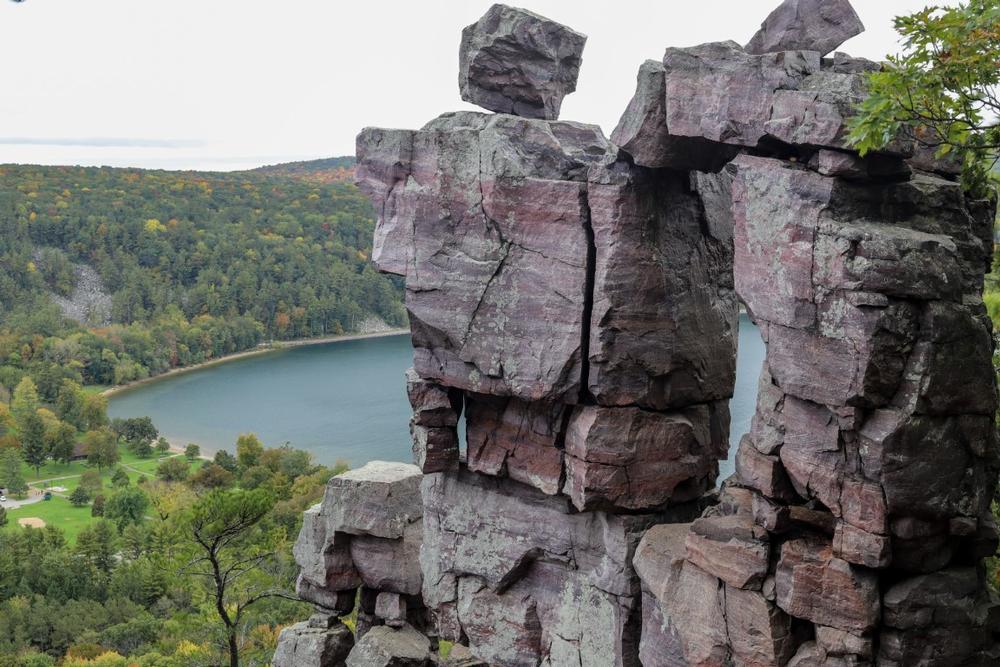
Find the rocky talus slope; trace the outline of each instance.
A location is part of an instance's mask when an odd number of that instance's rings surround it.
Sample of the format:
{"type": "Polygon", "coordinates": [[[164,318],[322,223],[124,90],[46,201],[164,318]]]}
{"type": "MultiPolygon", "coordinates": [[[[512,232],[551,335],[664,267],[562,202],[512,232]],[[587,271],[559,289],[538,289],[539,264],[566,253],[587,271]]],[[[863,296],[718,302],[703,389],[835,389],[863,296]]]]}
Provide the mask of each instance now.
{"type": "Polygon", "coordinates": [[[986,587],[982,559],[997,549],[997,533],[990,511],[998,470],[991,329],[980,296],[989,261],[993,204],[966,199],[951,166],[920,153],[902,136],[881,153],[861,158],[845,144],[845,120],[865,93],[864,73],[880,65],[831,51],[863,29],[847,0],[785,0],[745,48],[729,41],[675,49],[639,68],[636,93],[609,141],[595,126],[556,119],[563,97],[575,88],[585,36],[530,12],[497,5],[462,34],[460,84],[463,97],[497,113],[449,112],[417,130],[366,129],[359,135],[356,177],[379,213],[373,259],[380,270],[404,276],[415,360],[407,377],[415,464],[373,463],[331,480],[324,501],[309,511],[295,551],[301,570],[299,595],[317,605],[316,617],[284,631],[273,665],[374,667],[431,665],[566,666],[986,666],[1000,661],[1000,608],[986,587]],[[756,416],[738,446],[737,473],[717,486],[718,461],[728,452],[728,407],[734,383],[738,302],[744,303],[768,344],[756,416]],[[447,660],[434,651],[441,639],[459,644],[447,660]],[[458,416],[467,424],[467,451],[459,452],[458,416]],[[357,611],[354,636],[336,618],[357,611]]]}

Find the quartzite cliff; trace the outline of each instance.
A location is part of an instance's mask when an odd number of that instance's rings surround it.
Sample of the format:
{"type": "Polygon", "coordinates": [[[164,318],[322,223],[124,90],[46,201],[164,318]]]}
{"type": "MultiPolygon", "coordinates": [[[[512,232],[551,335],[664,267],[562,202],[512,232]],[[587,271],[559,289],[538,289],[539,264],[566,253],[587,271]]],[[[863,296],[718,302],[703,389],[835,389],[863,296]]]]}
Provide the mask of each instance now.
{"type": "Polygon", "coordinates": [[[845,122],[865,93],[865,73],[880,65],[831,51],[864,28],[847,0],[785,0],[745,47],[731,41],[674,49],[640,66],[634,97],[609,140],[596,126],[558,119],[562,98],[575,89],[586,36],[528,11],[497,4],[461,34],[459,85],[463,98],[492,111],[446,113],[418,130],[365,129],[358,137],[358,180],[378,214],[373,260],[380,270],[404,277],[415,358],[405,383],[411,400],[414,465],[374,463],[331,480],[323,503],[309,510],[296,550],[300,596],[317,604],[317,616],[282,633],[275,667],[470,665],[525,666],[949,666],[998,664],[1000,608],[986,587],[982,559],[998,547],[990,509],[999,470],[991,328],[980,296],[990,257],[993,204],[966,198],[951,164],[927,157],[902,135],[881,153],[862,158],[845,143],[845,122]],[[728,403],[734,384],[738,303],[744,304],[768,345],[752,430],[730,444],[728,403]],[[737,446],[737,474],[717,485],[718,461],[737,446]],[[433,652],[440,638],[463,645],[444,661],[433,652]],[[337,619],[359,601],[354,637],[337,619]],[[460,453],[458,417],[464,416],[467,446],[460,453]]]}

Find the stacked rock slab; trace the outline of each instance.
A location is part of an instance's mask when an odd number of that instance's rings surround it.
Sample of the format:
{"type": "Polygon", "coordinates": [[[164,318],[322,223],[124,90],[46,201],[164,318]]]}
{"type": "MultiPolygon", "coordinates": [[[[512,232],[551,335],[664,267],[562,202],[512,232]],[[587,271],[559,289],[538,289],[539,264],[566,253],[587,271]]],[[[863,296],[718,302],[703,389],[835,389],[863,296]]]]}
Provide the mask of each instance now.
{"type": "Polygon", "coordinates": [[[967,200],[950,164],[918,150],[904,136],[863,159],[846,143],[846,122],[865,95],[865,74],[881,66],[832,51],[863,29],[847,0],[785,0],[745,48],[732,41],[667,49],[662,60],[641,65],[635,94],[609,141],[595,126],[557,119],[562,97],[574,89],[585,37],[527,11],[497,5],[462,33],[459,82],[463,98],[496,112],[447,112],[418,130],[365,129],[358,138],[356,178],[378,214],[372,260],[381,271],[403,276],[415,358],[406,380],[415,466],[374,463],[332,480],[323,503],[307,511],[295,555],[300,566],[299,595],[319,607],[316,617],[284,631],[274,664],[425,665],[861,666],[988,665],[999,660],[1000,609],[986,589],[982,559],[998,546],[990,510],[1000,459],[992,420],[997,408],[990,328],[980,294],[989,262],[993,203],[967,200]],[[752,428],[738,444],[736,474],[714,491],[718,462],[728,454],[728,401],[734,385],[737,294],[764,337],[767,349],[752,428]],[[351,638],[334,617],[357,611],[357,635],[351,638]],[[439,638],[457,643],[451,663],[435,651],[439,638]]]}
{"type": "MultiPolygon", "coordinates": [[[[985,665],[997,662],[1000,609],[985,585],[982,558],[996,551],[997,537],[990,510],[997,477],[996,402],[991,327],[981,299],[984,272],[989,270],[993,204],[968,200],[943,164],[922,155],[918,161],[902,137],[878,155],[861,158],[845,142],[847,117],[865,94],[863,73],[874,65],[842,55],[820,58],[838,46],[808,20],[840,16],[848,27],[854,12],[843,2],[787,2],[770,16],[745,51],[731,42],[668,50],[661,65],[650,61],[640,71],[637,93],[614,136],[639,161],[695,170],[730,160],[716,177],[714,213],[733,222],[735,288],[768,346],[751,431],[739,442],[735,476],[725,483],[719,503],[688,527],[656,526],[645,533],[634,561],[643,582],[643,625],[640,653],[644,665],[985,665]]],[[[857,31],[844,28],[840,41],[857,31]]]]}
{"type": "Polygon", "coordinates": [[[415,362],[407,378],[415,459],[423,471],[423,599],[438,637],[468,645],[473,655],[494,665],[637,665],[641,610],[639,582],[630,562],[636,543],[649,525],[696,517],[728,448],[728,402],[734,386],[736,303],[732,282],[731,229],[711,226],[696,182],[687,172],[637,165],[594,126],[556,119],[562,95],[574,89],[584,37],[530,12],[497,5],[463,32],[460,81],[463,97],[500,113],[447,113],[416,131],[366,128],[358,138],[357,183],[372,199],[378,215],[373,261],[380,270],[404,276],[415,362]],[[464,415],[467,448],[460,458],[457,422],[464,415]]]}

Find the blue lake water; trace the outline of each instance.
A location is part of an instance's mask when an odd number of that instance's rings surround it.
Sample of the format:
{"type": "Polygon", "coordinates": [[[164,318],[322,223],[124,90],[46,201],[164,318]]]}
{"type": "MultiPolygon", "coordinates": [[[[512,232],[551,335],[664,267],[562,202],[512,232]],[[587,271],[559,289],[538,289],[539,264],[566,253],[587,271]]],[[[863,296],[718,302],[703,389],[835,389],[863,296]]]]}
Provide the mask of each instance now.
{"type": "MultiPolygon", "coordinates": [[[[255,432],[268,447],[288,443],[311,452],[319,463],[329,464],[341,459],[356,467],[374,459],[407,461],[411,459],[408,426],[410,410],[405,393],[404,372],[411,364],[412,353],[408,336],[400,335],[293,348],[168,377],[112,396],[108,413],[113,417],[150,416],[162,434],[175,444],[198,443],[207,454],[223,448],[233,451],[239,433],[255,432]]],[[[756,328],[744,315],[741,319],[736,391],[732,404],[732,454],[740,435],[748,430],[755,404],[757,379],[765,351],[756,328]]],[[[731,460],[721,464],[722,479],[732,472],[731,460]]]]}

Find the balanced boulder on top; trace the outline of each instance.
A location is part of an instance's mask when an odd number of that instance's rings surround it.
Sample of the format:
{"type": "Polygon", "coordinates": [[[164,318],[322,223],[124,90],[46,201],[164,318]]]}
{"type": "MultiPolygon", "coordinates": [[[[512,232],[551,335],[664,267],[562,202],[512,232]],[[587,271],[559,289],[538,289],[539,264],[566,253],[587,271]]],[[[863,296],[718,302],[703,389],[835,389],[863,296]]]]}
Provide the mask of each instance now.
{"type": "Polygon", "coordinates": [[[463,30],[460,51],[459,85],[462,99],[492,111],[537,119],[556,120],[564,97],[575,90],[586,36],[558,23],[528,11],[495,3],[481,19],[463,30]]]}

